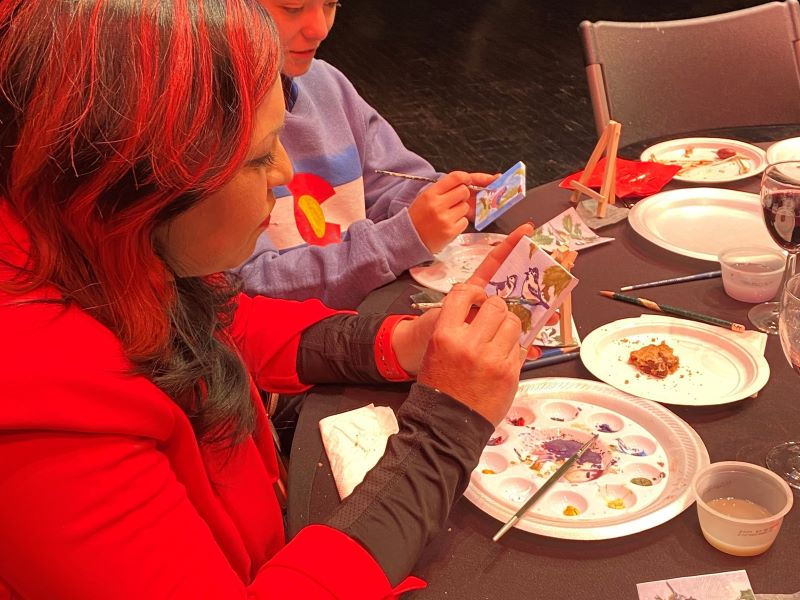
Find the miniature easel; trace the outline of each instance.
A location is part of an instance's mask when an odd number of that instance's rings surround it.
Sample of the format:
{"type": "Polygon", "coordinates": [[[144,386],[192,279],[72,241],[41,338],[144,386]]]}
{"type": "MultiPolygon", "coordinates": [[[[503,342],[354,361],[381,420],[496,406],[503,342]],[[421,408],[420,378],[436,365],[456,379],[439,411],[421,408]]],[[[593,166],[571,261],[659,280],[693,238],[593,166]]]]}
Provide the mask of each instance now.
{"type": "MultiPolygon", "coordinates": [[[[572,323],[572,314],[571,291],[565,298],[562,303],[559,310],[560,314],[559,322],[560,336],[564,346],[574,346],[572,323]]],[[[559,248],[555,249],[551,255],[553,259],[561,265],[566,270],[570,272],[574,266],[578,253],[575,251],[569,251],[565,246],[563,250],[559,248]]]]}
{"type": "Polygon", "coordinates": [[[605,217],[607,204],[615,204],[616,160],[619,143],[621,124],[615,121],[611,120],[605,128],[588,160],[580,178],[570,182],[570,187],[574,190],[570,198],[573,203],[577,203],[582,195],[586,195],[597,200],[597,206],[595,216],[601,218],[605,217]],[[606,155],[606,160],[602,183],[599,193],[586,185],[603,153],[606,155]]]}

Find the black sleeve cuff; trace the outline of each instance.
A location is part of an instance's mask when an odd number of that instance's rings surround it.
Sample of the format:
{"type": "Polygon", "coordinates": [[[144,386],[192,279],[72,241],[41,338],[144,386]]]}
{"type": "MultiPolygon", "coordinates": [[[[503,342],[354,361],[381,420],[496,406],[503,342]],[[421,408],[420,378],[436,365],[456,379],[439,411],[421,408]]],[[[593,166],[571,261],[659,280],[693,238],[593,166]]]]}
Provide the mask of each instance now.
{"type": "Polygon", "coordinates": [[[301,337],[297,358],[297,370],[300,380],[307,383],[341,383],[345,382],[368,383],[385,383],[386,381],[380,374],[375,363],[374,352],[375,339],[379,328],[386,317],[385,315],[345,315],[333,315],[313,325],[306,330],[301,337]]]}

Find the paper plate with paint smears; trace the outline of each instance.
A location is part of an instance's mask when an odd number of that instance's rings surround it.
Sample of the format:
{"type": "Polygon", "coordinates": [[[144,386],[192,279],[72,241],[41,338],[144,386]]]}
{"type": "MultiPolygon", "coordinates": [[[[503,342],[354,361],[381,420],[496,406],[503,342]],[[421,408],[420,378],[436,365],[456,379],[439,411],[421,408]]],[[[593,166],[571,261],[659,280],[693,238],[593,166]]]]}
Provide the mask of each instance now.
{"type": "Polygon", "coordinates": [[[452,242],[435,255],[432,262],[413,267],[409,271],[412,278],[420,284],[431,289],[444,293],[448,293],[453,285],[464,282],[468,279],[490,251],[504,240],[507,236],[503,234],[487,233],[466,233],[457,236],[452,242]]]}
{"type": "Polygon", "coordinates": [[[701,439],[692,428],[673,413],[658,404],[632,396],[600,382],[563,378],[543,378],[521,382],[511,410],[492,435],[471,478],[465,497],[500,522],[506,522],[551,474],[595,432],[599,438],[582,459],[525,514],[515,527],[532,533],[564,539],[589,540],[616,538],[652,528],[678,515],[694,502],[690,484],[695,473],[709,462],[708,453],[701,439]]]}

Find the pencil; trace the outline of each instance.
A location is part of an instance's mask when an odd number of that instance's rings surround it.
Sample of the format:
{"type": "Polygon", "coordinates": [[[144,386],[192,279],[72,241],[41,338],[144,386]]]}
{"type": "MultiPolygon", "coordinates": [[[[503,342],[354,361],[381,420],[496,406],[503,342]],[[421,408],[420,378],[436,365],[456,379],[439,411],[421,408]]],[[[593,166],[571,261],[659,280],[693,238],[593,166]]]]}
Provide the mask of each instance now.
{"type": "Polygon", "coordinates": [[[600,295],[617,300],[633,304],[664,313],[671,314],[717,326],[723,327],[736,332],[745,332],[745,326],[741,324],[681,308],[663,304],[659,304],[650,300],[642,298],[630,296],[609,291],[600,291],[600,295]]]}
{"type": "Polygon", "coordinates": [[[501,528],[491,539],[496,542],[510,529],[518,522],[521,518],[545,492],[563,476],[567,471],[592,445],[597,439],[599,434],[596,433],[586,442],[553,473],[526,501],[521,507],[501,528]]]}
{"type": "Polygon", "coordinates": [[[639,289],[659,286],[692,281],[721,277],[721,270],[701,273],[685,276],[672,278],[661,280],[638,284],[622,286],[619,291],[629,291],[639,289]]]}
{"type": "MultiPolygon", "coordinates": [[[[437,179],[430,177],[396,172],[384,170],[374,169],[375,173],[390,176],[408,179],[410,180],[425,181],[434,183],[438,181],[437,179]]],[[[489,188],[469,184],[466,187],[472,191],[485,191],[489,188]]]]}

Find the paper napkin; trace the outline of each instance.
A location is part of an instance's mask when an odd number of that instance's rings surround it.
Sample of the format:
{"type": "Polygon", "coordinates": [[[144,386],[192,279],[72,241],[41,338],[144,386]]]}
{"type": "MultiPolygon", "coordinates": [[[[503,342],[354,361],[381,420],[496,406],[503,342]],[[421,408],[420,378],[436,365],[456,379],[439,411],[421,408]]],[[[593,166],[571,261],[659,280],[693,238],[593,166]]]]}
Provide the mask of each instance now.
{"type": "Polygon", "coordinates": [[[377,407],[370,405],[322,419],[319,424],[323,444],[330,463],[340,499],[346,498],[358,484],[362,482],[367,472],[375,466],[384,453],[389,436],[399,432],[398,422],[392,409],[388,407],[377,407]]]}
{"type": "MultiPolygon", "coordinates": [[[[668,165],[651,161],[635,161],[616,158],[616,169],[615,193],[618,198],[635,197],[645,197],[660,191],[675,175],[682,167],[675,165],[668,165]]],[[[601,186],[605,168],[606,158],[604,157],[599,160],[587,182],[588,187],[597,188],[601,186]]],[[[560,183],[560,187],[570,189],[570,181],[579,180],[583,173],[583,169],[568,176],[560,183]]]]}

